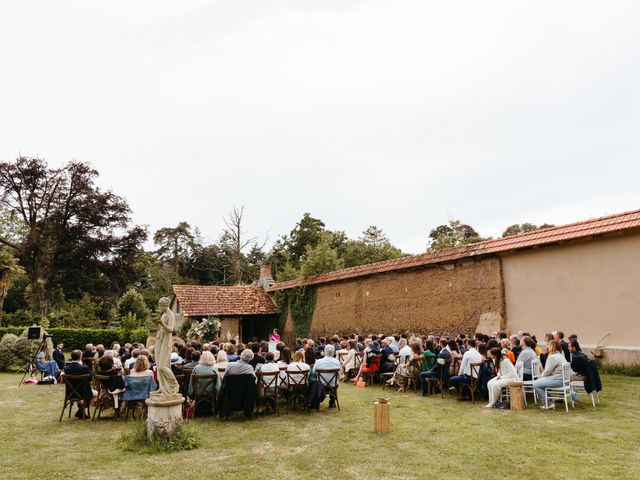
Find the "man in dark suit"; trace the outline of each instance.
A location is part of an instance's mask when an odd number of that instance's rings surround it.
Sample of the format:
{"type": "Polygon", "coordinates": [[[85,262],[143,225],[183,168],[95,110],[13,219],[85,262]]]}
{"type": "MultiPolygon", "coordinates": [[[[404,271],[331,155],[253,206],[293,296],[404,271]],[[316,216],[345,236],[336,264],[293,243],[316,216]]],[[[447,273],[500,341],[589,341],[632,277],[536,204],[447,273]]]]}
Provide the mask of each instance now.
{"type": "Polygon", "coordinates": [[[63,370],[65,366],[65,357],[63,352],[64,344],[60,343],[56,345],[56,346],[53,353],[53,357],[54,361],[57,363],[59,370],[63,370]]]}
{"type": "MultiPolygon", "coordinates": [[[[73,350],[71,354],[71,360],[64,369],[64,375],[80,375],[91,374],[90,368],[82,363],[82,351],[78,350],[73,350]]],[[[90,382],[86,382],[84,385],[84,392],[78,392],[80,393],[84,393],[83,396],[85,399],[82,405],[78,404],[79,408],[75,416],[83,419],[82,408],[88,408],[91,400],[94,394],[91,388],[90,382]]],[[[85,418],[89,418],[88,410],[85,418]]]]}
{"type": "Polygon", "coordinates": [[[569,349],[569,345],[564,339],[564,333],[561,331],[557,331],[559,332],[556,332],[555,340],[559,342],[567,362],[571,362],[571,355],[569,349]]]}

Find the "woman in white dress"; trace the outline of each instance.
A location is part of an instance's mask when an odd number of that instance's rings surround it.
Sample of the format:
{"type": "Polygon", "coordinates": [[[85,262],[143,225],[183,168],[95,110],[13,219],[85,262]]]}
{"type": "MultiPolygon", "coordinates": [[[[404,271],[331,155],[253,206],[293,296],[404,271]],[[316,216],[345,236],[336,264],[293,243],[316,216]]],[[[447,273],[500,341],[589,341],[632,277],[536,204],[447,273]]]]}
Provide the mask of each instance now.
{"type": "Polygon", "coordinates": [[[507,387],[510,382],[518,379],[517,371],[510,359],[503,354],[501,348],[498,347],[491,349],[490,353],[493,358],[494,365],[496,365],[497,375],[488,382],[487,387],[489,395],[489,402],[484,408],[492,408],[500,397],[501,395],[502,388],[507,387]]]}

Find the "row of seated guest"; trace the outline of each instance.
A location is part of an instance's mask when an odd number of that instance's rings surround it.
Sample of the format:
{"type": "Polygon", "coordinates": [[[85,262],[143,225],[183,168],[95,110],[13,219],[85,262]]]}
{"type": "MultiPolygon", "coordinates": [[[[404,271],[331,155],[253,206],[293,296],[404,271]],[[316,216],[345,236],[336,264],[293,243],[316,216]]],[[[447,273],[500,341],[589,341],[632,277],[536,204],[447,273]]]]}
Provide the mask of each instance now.
{"type": "MultiPolygon", "coordinates": [[[[251,350],[253,358],[248,362],[253,370],[280,371],[278,384],[283,387],[286,375],[281,368],[286,365],[305,364],[311,372],[315,363],[322,359],[328,345],[342,355],[341,376],[355,373],[354,381],[358,380],[364,372],[373,370],[378,372],[395,371],[392,381],[403,389],[408,379],[419,373],[420,383],[424,389],[426,378],[440,378],[440,371],[446,370],[445,375],[451,386],[458,386],[469,381],[474,374],[470,368],[471,364],[487,360],[489,364],[497,365],[499,376],[497,381],[509,374],[503,365],[504,361],[523,363],[524,380],[531,378],[531,364],[542,352],[536,344],[535,338],[524,334],[508,338],[504,335],[496,338],[479,335],[475,337],[481,341],[462,335],[455,339],[431,336],[422,338],[412,337],[373,335],[366,337],[354,335],[342,340],[337,336],[332,337],[330,343],[323,336],[317,344],[312,339],[297,339],[292,363],[291,350],[282,342],[278,343],[276,355],[268,351],[268,343],[255,341],[245,345],[237,342],[201,344],[195,340],[187,346],[176,344],[172,358],[174,371],[177,375],[184,368],[190,369],[200,365],[201,353],[208,352],[207,361],[216,367],[219,379],[236,368],[231,366],[241,360],[235,351],[251,350]],[[361,352],[365,360],[358,371],[356,358],[361,352]],[[396,370],[394,357],[406,358],[396,370]],[[496,362],[495,348],[500,349],[500,360],[496,362]],[[379,363],[372,362],[377,355],[379,363]],[[458,362],[451,361],[457,358],[458,362]]],[[[130,370],[142,350],[126,344],[124,349],[114,344],[111,351],[104,351],[99,370],[117,374],[122,365],[122,359],[128,357],[124,362],[126,369],[130,370]]],[[[99,354],[99,348],[88,345],[86,353],[99,354]]],[[[562,332],[556,332],[556,336],[562,336],[562,332]]]]}

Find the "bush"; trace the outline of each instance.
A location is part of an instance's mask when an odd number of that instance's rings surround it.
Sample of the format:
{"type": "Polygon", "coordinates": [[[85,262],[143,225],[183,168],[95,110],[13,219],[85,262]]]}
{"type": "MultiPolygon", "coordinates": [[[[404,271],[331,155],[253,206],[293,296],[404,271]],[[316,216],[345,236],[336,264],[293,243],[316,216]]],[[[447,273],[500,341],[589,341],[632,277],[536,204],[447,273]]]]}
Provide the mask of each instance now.
{"type": "MultiPolygon", "coordinates": [[[[122,344],[129,342],[145,343],[149,332],[143,328],[138,328],[127,333],[122,329],[84,329],[62,328],[49,328],[46,333],[53,334],[53,343],[65,343],[65,349],[83,349],[87,343],[99,344],[100,343],[106,346],[110,346],[114,342],[119,342],[122,344]]],[[[20,336],[26,328],[23,327],[0,327],[0,335],[11,334],[16,336],[20,336]]]]}
{"type": "Polygon", "coordinates": [[[15,334],[9,333],[10,334],[5,334],[0,342],[0,371],[5,371],[15,367],[22,367],[30,360],[32,353],[32,342],[25,338],[19,337],[15,334]]]}
{"type": "Polygon", "coordinates": [[[3,313],[2,318],[2,324],[10,326],[27,326],[32,325],[39,322],[39,317],[35,317],[30,311],[24,310],[19,310],[12,313],[3,313]]]}
{"type": "Polygon", "coordinates": [[[599,366],[600,373],[604,374],[619,375],[634,377],[640,377],[640,364],[631,365],[619,364],[607,364],[599,366]]]}

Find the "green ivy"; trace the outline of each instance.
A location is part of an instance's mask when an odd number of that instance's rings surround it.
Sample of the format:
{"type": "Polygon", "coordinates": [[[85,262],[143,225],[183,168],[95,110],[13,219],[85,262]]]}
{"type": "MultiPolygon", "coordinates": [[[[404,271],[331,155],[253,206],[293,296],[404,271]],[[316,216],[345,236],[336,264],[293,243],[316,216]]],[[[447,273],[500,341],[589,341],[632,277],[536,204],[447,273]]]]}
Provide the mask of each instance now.
{"type": "Polygon", "coordinates": [[[297,337],[305,337],[309,334],[316,303],[316,286],[299,286],[291,290],[288,295],[289,299],[289,307],[291,312],[294,328],[294,335],[297,337]]]}
{"type": "Polygon", "coordinates": [[[276,304],[279,309],[278,321],[277,328],[281,335],[283,336],[289,311],[289,299],[288,290],[280,290],[276,291],[274,295],[276,304]]]}

